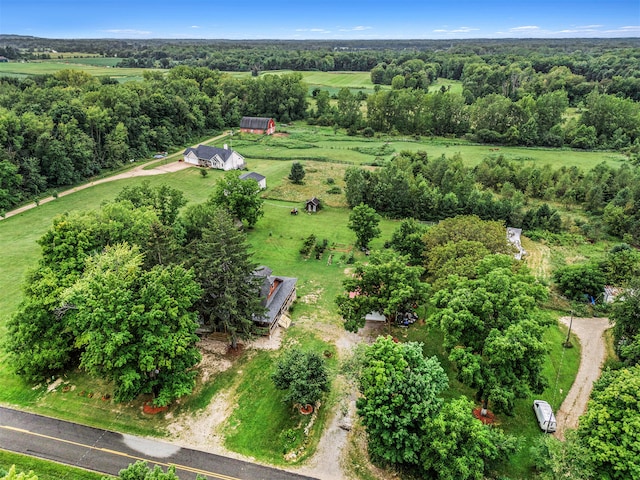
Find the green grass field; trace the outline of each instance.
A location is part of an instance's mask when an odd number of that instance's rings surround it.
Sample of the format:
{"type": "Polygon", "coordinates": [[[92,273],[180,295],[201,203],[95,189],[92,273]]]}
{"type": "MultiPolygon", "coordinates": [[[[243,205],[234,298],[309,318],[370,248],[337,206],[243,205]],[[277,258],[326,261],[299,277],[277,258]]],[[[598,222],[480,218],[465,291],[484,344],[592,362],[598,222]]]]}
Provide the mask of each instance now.
{"type": "Polygon", "coordinates": [[[118,80],[119,82],[132,81],[140,81],[143,77],[143,72],[150,69],[132,68],[111,68],[114,59],[92,58],[75,58],[71,59],[44,61],[34,61],[26,63],[11,62],[5,63],[0,63],[0,76],[28,77],[32,75],[53,74],[61,70],[70,69],[84,71],[94,76],[103,77],[109,77],[118,80]]]}
{"type": "MultiPolygon", "coordinates": [[[[63,480],[67,479],[80,480],[100,480],[106,477],[104,474],[96,473],[79,468],[75,468],[50,461],[42,460],[28,456],[14,453],[0,449],[0,476],[3,475],[3,471],[8,471],[12,465],[16,465],[16,473],[32,471],[37,474],[39,480],[63,480]]],[[[114,477],[106,476],[109,479],[114,477]]]]}
{"type": "Polygon", "coordinates": [[[602,151],[589,151],[565,149],[512,147],[476,144],[460,139],[452,139],[423,137],[418,139],[408,136],[393,137],[385,135],[380,135],[373,138],[366,138],[359,136],[348,136],[329,127],[309,126],[300,122],[286,127],[279,127],[284,136],[273,137],[257,136],[245,134],[234,136],[233,142],[234,148],[250,159],[289,160],[305,161],[310,160],[348,164],[363,165],[390,159],[396,154],[403,151],[426,151],[431,158],[437,158],[443,155],[450,158],[459,153],[465,165],[472,167],[478,164],[484,159],[501,155],[509,160],[541,166],[548,164],[556,168],[563,166],[576,166],[584,170],[589,170],[599,163],[604,162],[612,166],[618,166],[628,158],[618,152],[602,151]]]}

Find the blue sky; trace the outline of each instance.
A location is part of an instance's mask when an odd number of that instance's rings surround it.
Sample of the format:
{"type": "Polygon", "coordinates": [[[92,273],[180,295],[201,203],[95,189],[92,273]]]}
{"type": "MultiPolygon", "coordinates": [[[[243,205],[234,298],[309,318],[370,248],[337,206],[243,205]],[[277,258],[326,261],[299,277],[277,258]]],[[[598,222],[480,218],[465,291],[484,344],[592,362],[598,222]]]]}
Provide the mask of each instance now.
{"type": "Polygon", "coordinates": [[[108,0],[0,0],[0,33],[29,35],[54,38],[212,38],[235,39],[413,39],[506,38],[626,37],[640,37],[640,0],[508,0],[428,0],[406,1],[381,0],[355,1],[317,0],[313,1],[263,0],[208,1],[202,0],[108,0]]]}

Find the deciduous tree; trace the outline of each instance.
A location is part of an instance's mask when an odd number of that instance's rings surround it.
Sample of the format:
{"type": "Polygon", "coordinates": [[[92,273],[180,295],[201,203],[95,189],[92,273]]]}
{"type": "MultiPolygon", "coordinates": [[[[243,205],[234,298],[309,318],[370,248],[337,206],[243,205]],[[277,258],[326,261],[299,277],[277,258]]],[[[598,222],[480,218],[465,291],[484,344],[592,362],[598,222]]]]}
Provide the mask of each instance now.
{"type": "Polygon", "coordinates": [[[594,478],[618,479],[622,480],[640,478],[640,416],[638,405],[640,401],[640,365],[615,371],[606,371],[594,385],[586,414],[581,417],[578,429],[578,437],[588,453],[589,463],[593,464],[594,478]]]}
{"type": "Polygon", "coordinates": [[[397,314],[412,311],[415,305],[424,303],[429,286],[421,281],[422,267],[407,265],[407,258],[391,251],[373,252],[366,263],[357,263],[352,277],[345,279],[343,283],[346,292],[336,298],[340,313],[343,317],[345,322],[345,328],[350,331],[356,331],[364,325],[366,315],[372,311],[376,311],[384,315],[388,322],[393,322],[397,314]]]}
{"type": "Polygon", "coordinates": [[[202,293],[191,272],[179,266],[166,267],[158,266],[147,272],[142,270],[142,257],[137,248],[122,245],[105,248],[104,253],[91,257],[81,278],[63,294],[57,314],[68,316],[66,323],[75,336],[75,345],[80,351],[80,366],[95,375],[103,375],[115,383],[115,401],[129,401],[144,393],[153,393],[155,405],[166,405],[176,399],[191,392],[195,384],[195,372],[193,368],[201,358],[196,346],[196,315],[189,310],[202,293]]]}
{"type": "Polygon", "coordinates": [[[380,228],[378,226],[381,218],[374,209],[362,203],[361,204],[353,208],[349,218],[348,228],[355,232],[357,238],[356,245],[358,247],[366,249],[373,238],[380,236],[381,232],[380,228]]]}
{"type": "Polygon", "coordinates": [[[224,208],[234,217],[242,221],[246,221],[249,227],[253,227],[260,217],[264,215],[263,208],[264,201],[260,196],[261,190],[257,182],[253,179],[247,179],[243,180],[239,178],[240,173],[236,171],[226,173],[224,177],[217,182],[215,186],[214,192],[207,202],[209,203],[224,208]]]}
{"type": "Polygon", "coordinates": [[[417,465],[426,441],[424,429],[425,419],[436,415],[440,409],[443,401],[440,395],[448,384],[447,376],[436,357],[425,358],[422,352],[422,345],[417,343],[396,343],[389,337],[380,337],[365,352],[364,366],[360,377],[359,388],[362,395],[357,402],[357,410],[368,433],[369,452],[374,460],[388,464],[409,465],[417,465]]]}
{"type": "Polygon", "coordinates": [[[458,378],[467,385],[477,389],[477,400],[483,400],[483,409],[487,408],[490,398],[496,411],[512,412],[515,398],[524,396],[530,392],[540,392],[546,383],[541,371],[547,349],[542,340],[543,322],[536,304],[546,298],[547,290],[525,271],[514,272],[512,268],[503,266],[504,261],[513,262],[511,258],[497,255],[488,257],[478,264],[478,278],[470,279],[454,276],[450,277],[449,285],[434,295],[434,305],[440,309],[432,316],[432,321],[439,326],[444,334],[444,346],[451,360],[456,364],[458,378]]]}
{"type": "Polygon", "coordinates": [[[276,369],[271,378],[277,389],[286,390],[283,401],[299,405],[315,405],[325,392],[329,392],[329,378],[324,359],[314,351],[303,351],[298,347],[294,347],[287,350],[277,362],[276,369]]]}

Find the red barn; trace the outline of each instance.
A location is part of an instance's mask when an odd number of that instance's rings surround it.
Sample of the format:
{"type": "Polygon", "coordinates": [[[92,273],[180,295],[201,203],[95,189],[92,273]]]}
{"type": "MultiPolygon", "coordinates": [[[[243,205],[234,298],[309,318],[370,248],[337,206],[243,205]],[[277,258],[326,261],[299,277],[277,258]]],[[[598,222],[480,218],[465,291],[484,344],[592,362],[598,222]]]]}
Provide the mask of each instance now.
{"type": "Polygon", "coordinates": [[[240,124],[240,131],[244,133],[263,134],[272,135],[275,131],[275,122],[273,118],[259,117],[243,117],[240,124]]]}

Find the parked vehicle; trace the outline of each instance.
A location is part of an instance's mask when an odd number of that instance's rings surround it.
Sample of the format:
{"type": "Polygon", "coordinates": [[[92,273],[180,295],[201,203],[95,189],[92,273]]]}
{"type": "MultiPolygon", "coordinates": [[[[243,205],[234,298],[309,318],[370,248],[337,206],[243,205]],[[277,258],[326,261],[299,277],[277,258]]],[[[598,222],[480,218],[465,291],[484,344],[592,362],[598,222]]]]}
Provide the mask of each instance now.
{"type": "Polygon", "coordinates": [[[551,407],[549,403],[545,401],[541,400],[534,400],[533,405],[533,409],[537,419],[539,425],[542,430],[547,433],[551,433],[556,431],[557,425],[555,417],[551,407]]]}

